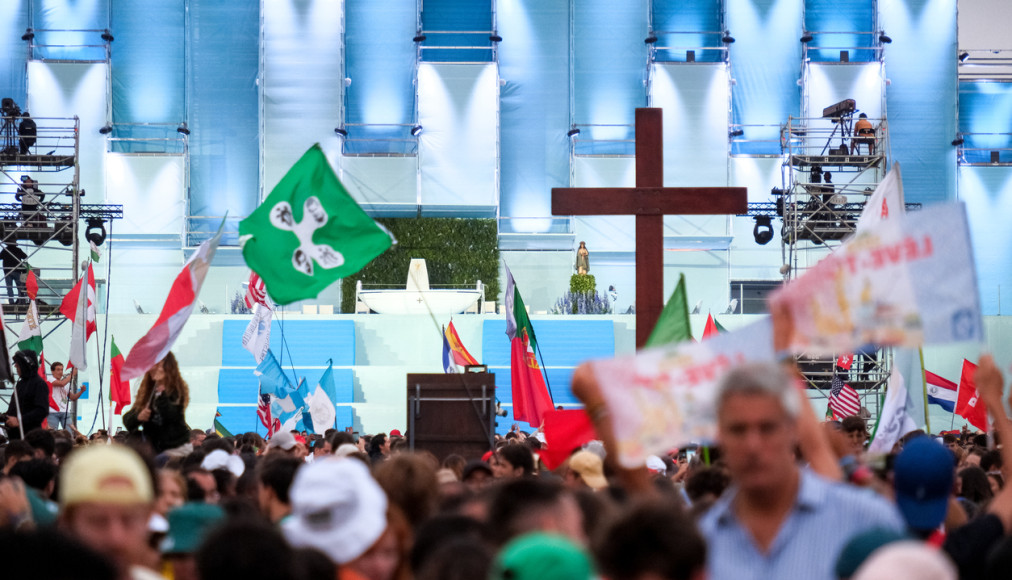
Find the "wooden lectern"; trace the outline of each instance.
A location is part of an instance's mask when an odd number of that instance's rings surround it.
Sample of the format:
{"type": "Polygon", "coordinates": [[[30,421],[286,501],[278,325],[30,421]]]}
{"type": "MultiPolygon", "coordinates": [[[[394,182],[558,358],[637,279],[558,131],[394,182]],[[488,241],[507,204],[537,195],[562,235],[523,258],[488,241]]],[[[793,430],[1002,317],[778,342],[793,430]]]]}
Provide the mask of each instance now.
{"type": "Polygon", "coordinates": [[[446,456],[455,453],[470,459],[479,457],[493,447],[496,413],[495,374],[486,372],[469,372],[458,374],[407,374],[407,433],[409,449],[430,451],[442,461],[446,456]]]}

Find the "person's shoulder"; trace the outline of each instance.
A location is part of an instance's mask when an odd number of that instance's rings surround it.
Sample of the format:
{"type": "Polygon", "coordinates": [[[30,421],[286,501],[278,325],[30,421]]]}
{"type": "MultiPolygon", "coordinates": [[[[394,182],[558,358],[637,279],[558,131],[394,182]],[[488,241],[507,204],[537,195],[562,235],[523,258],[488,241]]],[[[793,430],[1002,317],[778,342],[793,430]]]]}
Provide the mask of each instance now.
{"type": "Polygon", "coordinates": [[[817,476],[826,486],[827,502],[848,515],[857,522],[867,522],[891,525],[902,529],[903,521],[895,504],[870,488],[859,487],[848,483],[829,480],[817,476]]]}

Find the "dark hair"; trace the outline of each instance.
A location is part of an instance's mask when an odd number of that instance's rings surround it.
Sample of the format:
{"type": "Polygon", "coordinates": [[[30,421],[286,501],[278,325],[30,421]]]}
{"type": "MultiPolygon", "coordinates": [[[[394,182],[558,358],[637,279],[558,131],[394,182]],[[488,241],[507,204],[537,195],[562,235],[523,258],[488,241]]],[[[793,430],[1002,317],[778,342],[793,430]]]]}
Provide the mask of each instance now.
{"type": "Polygon", "coordinates": [[[947,445],[958,442],[958,438],[954,434],[950,433],[943,434],[943,444],[947,445]]]}
{"type": "Polygon", "coordinates": [[[595,550],[601,568],[605,575],[613,580],[632,580],[646,573],[672,580],[687,580],[694,577],[705,566],[707,546],[693,523],[674,501],[654,500],[634,505],[612,523],[601,537],[595,550]]]}
{"type": "Polygon", "coordinates": [[[54,371],[57,367],[62,367],[65,365],[61,362],[57,361],[50,364],[50,371],[54,371]]]}
{"type": "Polygon", "coordinates": [[[432,559],[441,547],[456,540],[472,540],[480,544],[485,541],[487,533],[486,525],[469,516],[461,515],[437,515],[423,523],[417,530],[415,541],[410,554],[411,569],[417,574],[424,568],[428,561],[432,559]]]}
{"type": "Polygon", "coordinates": [[[4,576],[12,578],[57,578],[62,579],[85,578],[92,580],[114,580],[118,577],[116,568],[112,563],[75,539],[53,528],[41,528],[15,531],[11,528],[0,529],[0,546],[3,546],[6,553],[17,557],[4,558],[4,576]]]}
{"type": "Polygon", "coordinates": [[[961,483],[960,496],[979,505],[982,501],[989,499],[993,496],[987,476],[982,468],[975,466],[971,466],[961,469],[958,473],[961,483]]]}
{"type": "Polygon", "coordinates": [[[438,544],[424,562],[423,566],[415,572],[415,580],[471,580],[477,578],[488,578],[494,555],[492,549],[488,545],[477,538],[466,536],[464,537],[455,537],[444,543],[438,544]]]}
{"type": "Polygon", "coordinates": [[[706,467],[706,468],[695,470],[687,479],[685,483],[685,491],[691,501],[695,502],[708,494],[712,494],[715,498],[720,497],[730,483],[730,478],[727,472],[721,468],[713,467],[706,467]]]}
{"type": "Polygon", "coordinates": [[[570,494],[559,481],[550,481],[533,478],[518,478],[509,480],[494,491],[489,507],[488,521],[496,523],[490,530],[495,541],[501,545],[516,536],[534,530],[529,528],[529,520],[533,517],[544,517],[570,494]]]}
{"type": "Polygon", "coordinates": [[[265,487],[271,489],[280,502],[290,504],[289,492],[296,473],[303,461],[295,457],[283,454],[271,454],[264,458],[257,466],[257,480],[265,487]]]}
{"type": "Polygon", "coordinates": [[[242,578],[246,580],[292,580],[296,578],[294,552],[279,530],[263,522],[242,518],[225,524],[209,534],[197,550],[195,556],[200,578],[242,578]]]}
{"type": "Polygon", "coordinates": [[[13,466],[9,473],[12,476],[20,477],[27,486],[37,490],[43,490],[51,482],[55,479],[57,472],[57,468],[50,460],[44,459],[31,459],[24,461],[20,461],[13,466]]]}
{"type": "Polygon", "coordinates": [[[40,428],[32,430],[25,434],[25,441],[31,446],[33,450],[41,450],[47,458],[52,457],[55,452],[55,437],[50,431],[40,428]]]}
{"type": "Polygon", "coordinates": [[[356,444],[355,437],[351,434],[343,431],[334,431],[328,439],[331,445],[332,452],[336,452],[337,448],[344,444],[356,444]]]}
{"type": "Polygon", "coordinates": [[[841,422],[842,430],[847,433],[860,432],[867,434],[867,425],[865,420],[859,416],[853,415],[844,418],[841,422]]]}
{"type": "Polygon", "coordinates": [[[416,528],[434,512],[439,498],[439,487],[435,467],[423,457],[413,453],[404,453],[395,456],[379,464],[374,470],[373,475],[392,503],[400,509],[412,528],[416,528]]]}
{"type": "Polygon", "coordinates": [[[1000,450],[996,449],[991,449],[981,457],[980,466],[985,472],[989,472],[993,470],[999,470],[1003,467],[1003,463],[1000,450]]]}
{"type": "Polygon", "coordinates": [[[510,444],[501,448],[497,451],[497,455],[500,460],[504,460],[515,468],[519,467],[523,469],[523,475],[531,475],[534,471],[534,464],[533,455],[530,449],[526,445],[522,444],[510,444]]]}
{"type": "Polygon", "coordinates": [[[225,438],[215,435],[209,435],[200,446],[203,451],[208,454],[215,450],[222,450],[231,455],[235,452],[235,445],[229,438],[225,438]]]}

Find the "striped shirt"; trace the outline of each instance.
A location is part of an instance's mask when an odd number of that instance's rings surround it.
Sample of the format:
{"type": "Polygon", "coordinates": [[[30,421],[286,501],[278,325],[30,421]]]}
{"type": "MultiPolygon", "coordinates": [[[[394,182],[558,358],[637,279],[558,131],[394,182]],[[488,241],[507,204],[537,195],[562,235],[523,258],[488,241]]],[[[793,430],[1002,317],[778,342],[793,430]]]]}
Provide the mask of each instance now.
{"type": "Polygon", "coordinates": [[[827,480],[806,469],[802,469],[799,489],[795,504],[780,528],[767,553],[760,551],[751,535],[736,518],[732,505],[737,488],[729,488],[700,521],[700,530],[708,542],[707,569],[709,580],[788,579],[821,580],[835,580],[834,567],[842,548],[854,535],[876,527],[904,531],[904,523],[896,507],[871,491],[827,480]]]}

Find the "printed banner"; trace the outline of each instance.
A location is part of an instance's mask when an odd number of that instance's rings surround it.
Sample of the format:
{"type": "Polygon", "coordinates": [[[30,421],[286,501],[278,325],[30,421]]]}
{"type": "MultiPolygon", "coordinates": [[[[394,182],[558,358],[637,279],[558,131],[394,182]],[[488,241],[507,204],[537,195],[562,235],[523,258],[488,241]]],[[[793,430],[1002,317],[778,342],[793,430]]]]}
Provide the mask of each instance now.
{"type": "Polygon", "coordinates": [[[613,359],[593,362],[592,367],[609,410],[621,465],[632,468],[643,465],[648,456],[664,453],[676,446],[695,441],[713,439],[716,433],[715,391],[717,383],[732,366],[751,361],[773,361],[772,326],[769,317],[733,332],[723,333],[700,343],[684,342],[613,359]]]}
{"type": "Polygon", "coordinates": [[[912,347],[984,339],[975,270],[964,204],[955,203],[938,205],[871,225],[771,297],[771,301],[786,304],[794,315],[795,333],[792,350],[823,355],[856,351],[867,345],[912,347]]]}

